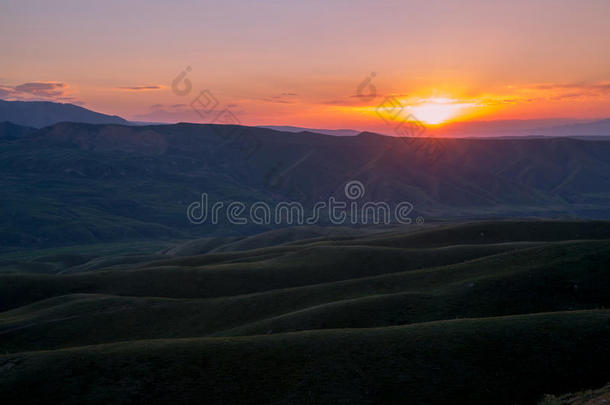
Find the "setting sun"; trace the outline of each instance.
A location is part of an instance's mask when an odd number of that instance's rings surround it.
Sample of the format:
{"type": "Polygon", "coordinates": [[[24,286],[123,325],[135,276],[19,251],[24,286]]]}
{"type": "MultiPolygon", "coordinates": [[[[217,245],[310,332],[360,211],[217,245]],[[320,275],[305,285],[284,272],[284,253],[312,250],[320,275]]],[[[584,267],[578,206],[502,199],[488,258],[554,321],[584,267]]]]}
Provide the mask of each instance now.
{"type": "Polygon", "coordinates": [[[466,108],[475,106],[475,103],[461,102],[458,100],[447,98],[432,98],[422,100],[417,104],[408,106],[410,112],[421,121],[427,124],[434,125],[445,123],[459,116],[466,108]]]}

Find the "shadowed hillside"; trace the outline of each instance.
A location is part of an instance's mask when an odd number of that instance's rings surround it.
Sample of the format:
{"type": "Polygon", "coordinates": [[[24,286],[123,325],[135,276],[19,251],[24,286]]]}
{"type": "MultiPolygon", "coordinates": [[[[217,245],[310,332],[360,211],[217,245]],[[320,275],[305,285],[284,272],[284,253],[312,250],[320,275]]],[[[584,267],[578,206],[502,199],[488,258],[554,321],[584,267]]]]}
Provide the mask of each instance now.
{"type": "Polygon", "coordinates": [[[141,245],[131,253],[119,245],[46,250],[4,255],[0,264],[0,371],[0,395],[16,403],[35,397],[42,403],[68,402],[161,403],[170,400],[189,403],[335,403],[340,400],[361,403],[536,403],[546,394],[561,394],[600,386],[610,380],[607,365],[610,360],[610,295],[610,222],[593,221],[504,221],[438,225],[414,229],[408,226],[346,231],[341,228],[289,228],[245,238],[220,238],[162,245],[141,245]]]}
{"type": "MultiPolygon", "coordinates": [[[[287,224],[246,224],[235,228],[222,215],[218,223],[190,224],[186,216],[187,207],[207,192],[211,203],[239,201],[249,206],[258,200],[273,204],[282,201],[300,201],[308,213],[318,201],[326,201],[332,196],[344,202],[344,184],[355,179],[363,183],[365,192],[359,203],[384,201],[392,205],[402,201],[413,203],[412,222],[420,215],[427,222],[445,219],[527,217],[555,217],[610,218],[610,143],[569,139],[442,139],[416,138],[408,140],[365,133],[352,137],[284,133],[262,128],[230,126],[185,124],[133,127],[128,126],[61,123],[21,137],[1,138],[0,169],[4,174],[0,182],[3,191],[0,201],[5,213],[0,224],[0,243],[5,251],[24,248],[156,239],[169,240],[215,236],[245,236],[287,224]],[[432,145],[439,154],[431,156],[432,145]]],[[[330,225],[328,215],[322,215],[319,224],[330,225]]]]}

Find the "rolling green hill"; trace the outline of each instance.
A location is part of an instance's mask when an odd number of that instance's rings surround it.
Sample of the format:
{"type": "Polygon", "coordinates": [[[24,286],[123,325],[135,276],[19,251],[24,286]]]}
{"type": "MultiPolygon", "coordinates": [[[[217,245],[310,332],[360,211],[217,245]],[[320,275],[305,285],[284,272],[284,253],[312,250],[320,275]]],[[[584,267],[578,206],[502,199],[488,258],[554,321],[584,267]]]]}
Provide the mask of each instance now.
{"type": "Polygon", "coordinates": [[[418,227],[410,226],[348,230],[315,227],[275,230],[252,237],[238,237],[134,246],[132,255],[125,245],[97,245],[7,254],[0,259],[0,397],[11,403],[364,403],[468,403],[526,404],[560,398],[567,393],[600,387],[610,380],[610,294],[610,221],[491,221],[418,227]]]}

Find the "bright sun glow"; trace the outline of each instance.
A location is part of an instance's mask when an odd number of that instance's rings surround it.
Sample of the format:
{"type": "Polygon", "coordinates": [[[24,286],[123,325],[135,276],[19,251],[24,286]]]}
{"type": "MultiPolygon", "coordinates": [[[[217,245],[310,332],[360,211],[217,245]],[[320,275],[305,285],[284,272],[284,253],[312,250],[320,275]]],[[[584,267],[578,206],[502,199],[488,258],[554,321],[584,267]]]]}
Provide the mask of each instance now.
{"type": "Polygon", "coordinates": [[[435,125],[444,123],[458,116],[465,108],[475,106],[471,103],[461,102],[460,101],[448,98],[432,98],[423,100],[419,103],[408,107],[410,112],[419,120],[427,124],[435,125]]]}

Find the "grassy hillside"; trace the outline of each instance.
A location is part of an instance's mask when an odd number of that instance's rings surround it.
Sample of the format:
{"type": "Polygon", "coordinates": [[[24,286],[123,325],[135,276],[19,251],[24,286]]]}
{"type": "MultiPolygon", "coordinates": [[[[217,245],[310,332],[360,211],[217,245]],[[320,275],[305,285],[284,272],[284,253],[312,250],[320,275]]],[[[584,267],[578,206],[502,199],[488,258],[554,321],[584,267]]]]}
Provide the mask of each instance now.
{"type": "Polygon", "coordinates": [[[377,329],[331,330],[236,338],[205,338],[138,341],[51,351],[27,352],[0,356],[3,376],[0,382],[0,394],[12,404],[34,397],[41,403],[80,403],[84,401],[100,403],[262,403],[473,403],[533,403],[545,392],[574,389],[587,384],[599,384],[609,377],[607,363],[610,353],[610,312],[599,310],[436,322],[377,329]]]}
{"type": "Polygon", "coordinates": [[[506,221],[468,223],[419,228],[393,227],[357,231],[319,228],[273,231],[253,237],[223,238],[135,246],[131,255],[125,245],[104,245],[15,253],[0,258],[0,398],[16,404],[36,400],[41,403],[160,403],[164,402],[209,403],[534,403],[570,392],[598,387],[610,380],[607,364],[610,360],[610,268],[610,222],[565,221],[506,221]]]}

